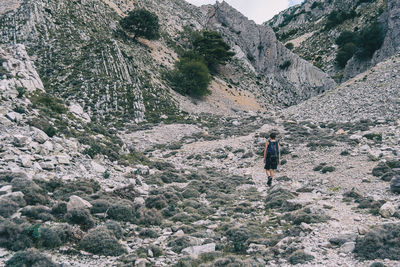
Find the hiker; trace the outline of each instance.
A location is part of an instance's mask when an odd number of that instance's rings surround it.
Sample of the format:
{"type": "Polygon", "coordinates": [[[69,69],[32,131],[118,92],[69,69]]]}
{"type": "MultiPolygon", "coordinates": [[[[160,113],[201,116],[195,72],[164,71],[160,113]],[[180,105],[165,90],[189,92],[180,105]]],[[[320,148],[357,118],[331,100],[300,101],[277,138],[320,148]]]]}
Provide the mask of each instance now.
{"type": "Polygon", "coordinates": [[[266,170],[266,174],[268,177],[267,185],[270,187],[272,183],[272,181],[274,177],[274,170],[278,168],[277,167],[280,161],[280,147],[279,143],[276,139],[277,134],[273,132],[270,135],[269,139],[266,141],[264,153],[264,161],[265,165],[264,168],[266,170]]]}

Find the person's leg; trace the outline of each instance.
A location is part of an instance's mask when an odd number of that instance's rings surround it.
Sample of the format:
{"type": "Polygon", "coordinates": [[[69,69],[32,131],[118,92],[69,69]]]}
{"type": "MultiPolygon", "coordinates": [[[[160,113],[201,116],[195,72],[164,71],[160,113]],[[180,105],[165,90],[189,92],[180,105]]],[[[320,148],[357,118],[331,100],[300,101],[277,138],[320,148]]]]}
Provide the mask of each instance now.
{"type": "Polygon", "coordinates": [[[269,174],[267,184],[269,186],[271,186],[273,175],[273,170],[271,169],[269,169],[270,176],[269,174]]]}
{"type": "Polygon", "coordinates": [[[266,174],[268,178],[270,175],[270,173],[268,169],[266,169],[266,174]]]}

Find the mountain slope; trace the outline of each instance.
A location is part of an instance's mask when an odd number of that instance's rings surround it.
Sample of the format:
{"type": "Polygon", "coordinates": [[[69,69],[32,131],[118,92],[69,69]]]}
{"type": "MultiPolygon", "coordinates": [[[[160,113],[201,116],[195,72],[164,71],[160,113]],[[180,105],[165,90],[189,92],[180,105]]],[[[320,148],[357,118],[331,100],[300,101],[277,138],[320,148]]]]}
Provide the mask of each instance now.
{"type": "MultiPolygon", "coordinates": [[[[313,0],[307,0],[303,4],[292,7],[275,16],[275,17],[267,23],[272,27],[281,41],[294,46],[293,51],[328,73],[338,81],[344,81],[353,77],[380,62],[392,56],[398,51],[400,38],[398,32],[398,15],[400,8],[400,3],[396,0],[389,0],[385,1],[377,0],[366,1],[346,0],[323,1],[313,0]],[[378,23],[384,33],[382,46],[370,57],[359,59],[353,56],[347,63],[344,69],[338,66],[335,61],[336,55],[338,51],[338,46],[334,43],[343,31],[353,32],[354,37],[361,32],[374,23],[378,23]]],[[[379,39],[379,36],[374,36],[373,39],[379,39]]]]}
{"type": "Polygon", "coordinates": [[[362,119],[370,119],[374,121],[380,119],[396,120],[400,117],[399,113],[400,107],[400,54],[397,55],[383,62],[379,63],[371,69],[353,78],[334,89],[328,91],[321,95],[310,99],[296,106],[291,107],[286,110],[287,115],[297,119],[306,120],[308,119],[318,121],[356,121],[362,119]]]}

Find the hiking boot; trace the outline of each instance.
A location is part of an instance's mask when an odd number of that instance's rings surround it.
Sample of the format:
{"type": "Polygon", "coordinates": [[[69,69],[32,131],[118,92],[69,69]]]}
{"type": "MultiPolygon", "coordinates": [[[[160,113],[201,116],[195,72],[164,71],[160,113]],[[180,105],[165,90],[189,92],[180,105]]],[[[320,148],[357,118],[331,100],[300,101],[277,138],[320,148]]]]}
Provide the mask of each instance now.
{"type": "Polygon", "coordinates": [[[270,175],[268,178],[267,185],[270,187],[272,183],[272,178],[270,175]]]}

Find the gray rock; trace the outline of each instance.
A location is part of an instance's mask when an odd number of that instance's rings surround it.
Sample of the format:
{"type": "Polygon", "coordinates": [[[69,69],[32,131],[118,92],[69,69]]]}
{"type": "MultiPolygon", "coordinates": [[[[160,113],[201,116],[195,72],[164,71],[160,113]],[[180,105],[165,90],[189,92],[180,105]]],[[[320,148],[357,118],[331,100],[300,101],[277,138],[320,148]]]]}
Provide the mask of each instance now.
{"type": "Polygon", "coordinates": [[[385,218],[389,218],[390,217],[395,213],[396,209],[394,205],[390,202],[386,202],[384,205],[383,204],[379,210],[380,215],[385,218]]]}
{"type": "Polygon", "coordinates": [[[355,247],[355,242],[347,242],[343,244],[340,248],[340,252],[345,253],[349,253],[353,252],[353,251],[355,247]]]}
{"type": "Polygon", "coordinates": [[[79,196],[74,195],[72,196],[71,196],[68,203],[67,204],[67,211],[70,211],[76,209],[90,209],[92,206],[89,202],[79,197],[79,196]]]}
{"type": "Polygon", "coordinates": [[[6,114],[6,118],[7,118],[12,121],[14,122],[18,122],[22,120],[22,115],[16,112],[10,112],[6,114]]]}
{"type": "Polygon", "coordinates": [[[215,248],[216,244],[214,243],[210,243],[208,244],[197,246],[188,247],[182,250],[182,253],[187,254],[195,258],[197,258],[200,254],[208,252],[215,252],[215,248]]]}
{"type": "Polygon", "coordinates": [[[27,145],[30,141],[29,137],[18,134],[13,136],[15,137],[14,138],[13,143],[15,146],[22,147],[27,145]]]}
{"type": "Polygon", "coordinates": [[[33,138],[33,140],[39,143],[40,144],[42,144],[46,142],[49,138],[49,137],[46,133],[41,130],[34,127],[32,127],[34,131],[33,138]]]}

